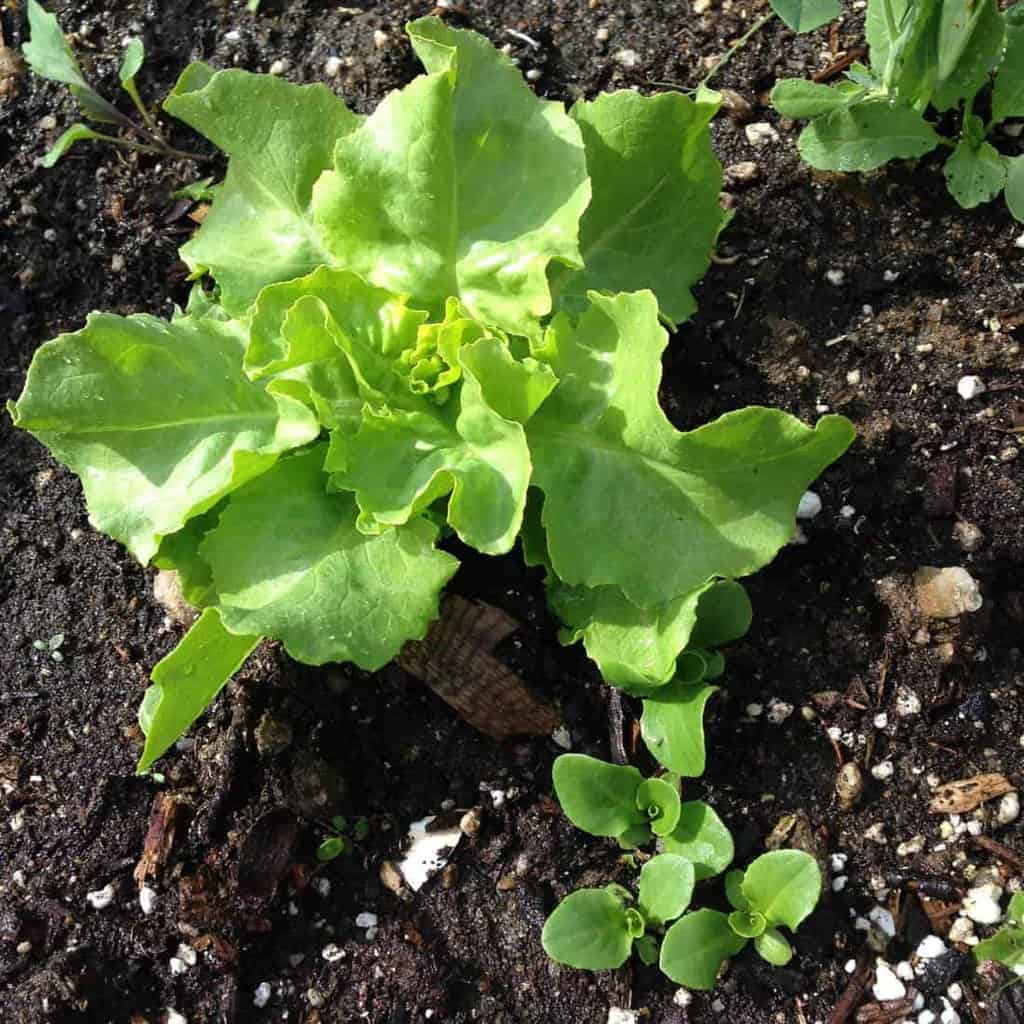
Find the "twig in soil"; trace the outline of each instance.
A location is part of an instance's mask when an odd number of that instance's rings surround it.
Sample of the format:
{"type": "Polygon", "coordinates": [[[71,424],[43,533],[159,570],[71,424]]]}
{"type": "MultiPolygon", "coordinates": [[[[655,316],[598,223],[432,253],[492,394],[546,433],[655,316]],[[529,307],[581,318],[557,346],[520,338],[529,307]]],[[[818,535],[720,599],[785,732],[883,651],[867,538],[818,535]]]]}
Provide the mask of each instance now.
{"type": "Polygon", "coordinates": [[[857,47],[811,76],[811,80],[816,83],[824,83],[844,72],[856,62],[866,55],[866,47],[857,47]]]}
{"type": "Polygon", "coordinates": [[[609,737],[613,761],[617,764],[624,765],[629,762],[625,751],[623,734],[624,722],[621,694],[615,687],[608,687],[609,737]]]}
{"type": "Polygon", "coordinates": [[[727,65],[739,50],[765,25],[776,16],[774,12],[769,12],[757,20],[730,48],[716,63],[698,85],[698,87],[707,86],[710,80],[727,65]]]}
{"type": "Polygon", "coordinates": [[[1024,874],[1024,858],[1011,849],[988,836],[980,835],[971,837],[972,845],[987,851],[1016,869],[1024,874]]]}
{"type": "Polygon", "coordinates": [[[857,959],[857,966],[849,981],[847,986],[827,1019],[827,1024],[845,1024],[863,997],[872,974],[871,959],[870,953],[866,948],[861,951],[857,959]]]}

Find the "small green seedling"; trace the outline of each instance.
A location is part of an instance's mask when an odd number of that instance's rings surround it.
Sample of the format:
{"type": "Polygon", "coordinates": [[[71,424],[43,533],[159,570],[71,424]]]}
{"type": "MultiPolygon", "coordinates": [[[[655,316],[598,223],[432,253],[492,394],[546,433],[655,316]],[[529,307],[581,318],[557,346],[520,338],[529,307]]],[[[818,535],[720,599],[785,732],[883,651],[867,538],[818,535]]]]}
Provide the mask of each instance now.
{"type": "Polygon", "coordinates": [[[135,79],[145,60],[144,44],[137,38],[131,39],[125,46],[119,71],[120,84],[131,99],[142,118],[142,125],[128,117],[95,90],[88,82],[55,16],[47,11],[35,0],[26,0],[31,39],[23,47],[24,56],[33,72],[45,79],[67,85],[75,98],[84,116],[93,123],[118,126],[131,132],[135,139],[126,139],[98,131],[81,122],[72,125],[41,159],[42,167],[53,167],[78,141],[97,140],[142,152],[192,159],[197,157],[171,147],[160,132],[151,112],[140,97],[135,79]]]}
{"type": "Polygon", "coordinates": [[[318,861],[322,863],[330,862],[343,853],[351,852],[352,847],[346,835],[350,832],[352,841],[358,842],[366,838],[369,832],[369,824],[366,818],[359,818],[350,827],[347,819],[343,816],[338,815],[331,818],[330,834],[319,844],[316,855],[318,861]]]}
{"type": "Polygon", "coordinates": [[[974,948],[974,956],[979,963],[988,960],[997,961],[1019,977],[1024,976],[1024,893],[1015,893],[1011,899],[1008,910],[1006,922],[992,937],[977,944],[974,948]]]}
{"type": "Polygon", "coordinates": [[[695,989],[713,989],[722,962],[740,952],[752,938],[758,953],[769,963],[779,966],[789,963],[793,951],[779,926],[785,926],[794,932],[816,906],[821,894],[821,874],[815,859],[803,851],[785,850],[768,853],[756,859],[745,872],[732,870],[726,878],[726,895],[734,911],[728,915],[715,910],[703,909],[687,915],[670,927],[661,946],[660,963],[662,971],[678,984],[695,989]]]}
{"type": "Polygon", "coordinates": [[[678,786],[662,778],[645,779],[635,767],[610,764],[582,754],[565,754],[555,760],[552,771],[555,790],[564,812],[577,827],[593,835],[616,838],[624,848],[633,848],[647,844],[655,836],[665,836],[672,832],[679,820],[681,808],[678,786]]]}
{"type": "Polygon", "coordinates": [[[647,861],[640,873],[639,894],[634,907],[631,891],[620,885],[612,884],[602,889],[583,889],[572,893],[562,901],[546,921],[542,934],[542,944],[549,956],[560,963],[586,970],[614,969],[626,962],[634,947],[644,963],[651,964],[657,961],[657,933],[666,923],[680,916],[690,903],[695,881],[693,865],[683,857],[672,854],[662,854],[647,861]]]}
{"type": "Polygon", "coordinates": [[[63,633],[57,633],[48,638],[47,640],[37,639],[33,642],[33,648],[38,651],[49,653],[52,660],[59,663],[63,661],[64,657],[61,651],[65,638],[63,633]]]}
{"type": "Polygon", "coordinates": [[[812,166],[822,170],[869,171],[895,159],[916,159],[942,145],[952,149],[943,169],[949,191],[962,208],[973,208],[1003,193],[1010,211],[1019,220],[1024,220],[1024,155],[1003,155],[988,141],[997,125],[1024,117],[1024,1],[1001,13],[997,0],[930,0],[921,3],[904,0],[869,0],[865,28],[870,51],[870,67],[855,62],[846,74],[847,80],[832,87],[805,80],[784,80],[772,92],[772,105],[784,116],[810,119],[799,140],[800,154],[812,166]],[[959,111],[961,128],[958,140],[944,137],[936,131],[933,122],[948,111],[959,111]],[[975,109],[990,111],[987,120],[974,113],[975,109]]]}

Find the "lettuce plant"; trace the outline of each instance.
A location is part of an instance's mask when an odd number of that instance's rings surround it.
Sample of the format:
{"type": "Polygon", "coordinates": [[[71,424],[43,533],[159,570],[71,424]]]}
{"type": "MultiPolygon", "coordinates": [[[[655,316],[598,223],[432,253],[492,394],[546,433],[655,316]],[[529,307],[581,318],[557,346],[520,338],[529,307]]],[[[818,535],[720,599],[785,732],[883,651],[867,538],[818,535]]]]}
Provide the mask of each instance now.
{"type": "Polygon", "coordinates": [[[634,948],[645,963],[656,963],[658,943],[656,933],[668,922],[680,916],[689,905],[695,883],[693,865],[683,857],[667,853],[653,857],[644,864],[639,875],[638,896],[634,907],[632,893],[622,885],[612,884],[602,888],[576,890],[564,899],[546,921],[542,933],[542,944],[549,956],[560,963],[587,970],[615,969],[626,962],[634,948]]]}
{"type": "MultiPolygon", "coordinates": [[[[708,647],[722,635],[692,637],[698,605],[723,598],[725,619],[742,619],[745,597],[718,582],[756,571],[788,540],[802,489],[853,439],[848,421],[829,415],[812,430],[783,412],[749,407],[685,433],[671,425],[657,401],[666,331],[696,309],[690,289],[704,271],[724,219],[716,201],[722,175],[707,130],[717,99],[615,92],[565,108],[534,96],[512,64],[482,37],[428,17],[409,25],[409,37],[427,72],[360,117],[323,85],[297,86],[274,77],[193,64],[185,70],[163,108],[207,136],[229,156],[228,172],[197,235],[181,249],[196,278],[211,278],[171,320],[94,313],[83,328],[42,345],[11,415],[81,478],[92,522],[142,561],[179,572],[185,595],[203,613],[176,650],[157,666],[139,718],[148,739],[139,770],[146,768],[190,725],[263,637],[277,639],[292,656],[311,665],[340,660],[378,670],[410,639],[423,636],[458,560],[436,546],[442,527],[482,553],[503,554],[521,538],[528,559],[543,558],[555,606],[613,680],[656,690],[674,681],[683,652],[681,685],[700,686],[717,668],[708,647]]],[[[649,724],[666,752],[680,747],[652,711],[649,724]]]]}
{"type": "Polygon", "coordinates": [[[817,904],[821,890],[821,874],[815,859],[804,851],[782,850],[761,855],[745,871],[731,871],[726,878],[726,895],[734,911],[727,915],[714,909],[703,909],[687,914],[669,928],[661,946],[659,963],[663,972],[678,984],[697,989],[713,989],[723,959],[738,955],[751,939],[759,955],[773,965],[780,966],[789,962],[793,952],[779,926],[795,931],[817,904]]]}
{"type": "Polygon", "coordinates": [[[1011,119],[1024,117],[1024,1],[1002,12],[996,0],[869,0],[866,21],[870,67],[854,63],[843,82],[831,87],[802,80],[781,81],[772,92],[772,103],[782,115],[811,120],[798,140],[801,154],[810,165],[823,170],[868,171],[895,159],[918,158],[942,145],[950,148],[943,172],[950,192],[963,208],[972,208],[1005,192],[1006,203],[1017,220],[1024,220],[1024,155],[1004,155],[989,141],[994,128],[1011,119]],[[938,134],[928,113],[959,112],[960,134],[955,141],[938,134]]]}

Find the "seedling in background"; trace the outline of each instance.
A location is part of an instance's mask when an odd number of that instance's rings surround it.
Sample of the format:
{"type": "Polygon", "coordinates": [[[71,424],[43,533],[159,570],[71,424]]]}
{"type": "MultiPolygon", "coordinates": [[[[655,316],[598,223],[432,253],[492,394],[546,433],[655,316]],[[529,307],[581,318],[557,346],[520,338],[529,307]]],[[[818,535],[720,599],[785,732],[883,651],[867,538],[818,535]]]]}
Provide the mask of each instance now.
{"type": "Polygon", "coordinates": [[[52,635],[48,640],[37,639],[33,641],[33,648],[38,651],[49,653],[52,660],[59,663],[64,660],[61,650],[65,639],[63,632],[52,635]]]}
{"type": "Polygon", "coordinates": [[[345,834],[351,832],[351,842],[359,842],[367,837],[369,830],[369,824],[366,818],[359,818],[350,827],[346,817],[338,815],[331,819],[331,826],[332,833],[323,840],[318,847],[316,856],[318,861],[322,863],[330,862],[343,853],[350,853],[352,848],[345,834]]]}
{"type": "Polygon", "coordinates": [[[586,970],[616,969],[627,960],[634,948],[645,963],[650,964],[657,961],[657,931],[684,912],[691,900],[695,879],[692,864],[684,858],[673,854],[662,854],[647,861],[640,872],[639,895],[635,905],[630,890],[614,883],[602,889],[582,889],[572,893],[561,902],[547,920],[542,932],[542,944],[549,956],[560,963],[586,970]]]}
{"type": "Polygon", "coordinates": [[[67,85],[75,98],[84,116],[94,123],[117,126],[131,132],[135,139],[127,139],[98,131],[81,122],[72,125],[41,159],[43,167],[53,167],[78,141],[97,140],[142,152],[187,159],[203,159],[173,148],[162,136],[150,111],[140,98],[135,79],[145,60],[144,44],[137,38],[130,40],[125,47],[119,72],[121,86],[129,96],[144,121],[141,125],[125,115],[115,106],[95,91],[85,78],[80,66],[55,16],[47,11],[35,0],[26,0],[31,39],[23,47],[23,54],[33,72],[43,78],[67,85]]]}
{"type": "Polygon", "coordinates": [[[973,951],[978,963],[988,960],[997,961],[1020,978],[1024,976],[1024,893],[1016,893],[1011,898],[1005,923],[992,937],[976,944],[973,951]]]}
{"type": "Polygon", "coordinates": [[[801,851],[783,850],[765,854],[755,860],[745,872],[733,870],[726,878],[726,895],[734,911],[728,915],[716,910],[704,909],[688,914],[675,923],[666,934],[660,951],[660,968],[670,979],[689,988],[706,990],[713,988],[723,960],[738,954],[752,940],[759,955],[773,966],[787,965],[793,954],[789,942],[780,930],[782,925],[794,932],[817,904],[821,891],[821,872],[813,857],[801,851]]]}
{"type": "Polygon", "coordinates": [[[847,81],[831,86],[796,79],[778,82],[772,93],[772,105],[784,116],[810,119],[799,140],[800,155],[811,165],[822,170],[869,171],[895,159],[916,159],[942,145],[952,149],[943,169],[949,191],[961,207],[974,208],[1004,192],[1009,210],[1019,220],[1024,220],[1024,155],[1003,155],[990,142],[995,127],[1007,121],[1024,117],[1024,1],[1001,13],[997,0],[939,0],[927,3],[902,0],[869,0],[865,27],[871,65],[854,64],[846,74],[847,81]],[[933,123],[948,110],[960,112],[960,133],[956,141],[937,134],[933,123]],[[987,121],[975,113],[975,109],[992,112],[987,121]]]}

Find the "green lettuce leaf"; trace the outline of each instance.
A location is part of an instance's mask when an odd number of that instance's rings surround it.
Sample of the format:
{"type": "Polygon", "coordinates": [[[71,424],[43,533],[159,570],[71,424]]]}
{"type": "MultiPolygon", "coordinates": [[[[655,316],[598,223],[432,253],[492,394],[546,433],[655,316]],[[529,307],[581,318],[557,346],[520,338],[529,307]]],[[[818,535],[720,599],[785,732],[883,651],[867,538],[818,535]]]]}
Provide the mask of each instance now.
{"type": "Polygon", "coordinates": [[[656,300],[650,291],[608,298],[591,292],[591,306],[576,325],[559,313],[542,341],[534,343],[534,355],[550,364],[561,383],[526,426],[534,467],[533,484],[545,492],[542,515],[551,565],[563,582],[591,587],[614,585],[639,607],[658,607],[694,590],[714,576],[745,576],[768,562],[792,534],[796,505],[807,484],[846,449],[854,437],[852,426],[842,417],[825,417],[813,431],[785,413],[754,407],[732,413],[696,430],[682,434],[668,422],[656,399],[661,375],[660,358],[668,337],[658,324],[656,300]]]}
{"type": "Polygon", "coordinates": [[[331,164],[335,142],[355,129],[362,120],[324,85],[297,86],[273,76],[254,74],[236,69],[217,71],[199,62],[185,68],[163,109],[201,132],[230,157],[228,173],[198,234],[181,249],[181,256],[193,270],[209,270],[220,287],[223,307],[234,316],[245,312],[265,285],[301,276],[331,261],[312,219],[310,207],[313,184],[331,164]]]}
{"type": "Polygon", "coordinates": [[[812,121],[801,133],[798,144],[801,155],[813,167],[824,170],[859,171],[872,170],[894,159],[910,159],[922,156],[936,147],[941,140],[932,126],[916,110],[879,98],[861,102],[847,108],[836,109],[812,121]]]}
{"type": "Polygon", "coordinates": [[[641,729],[644,741],[653,756],[670,771],[685,777],[698,778],[704,774],[706,762],[706,750],[703,723],[704,710],[708,701],[720,688],[703,683],[687,684],[673,682],[652,692],[643,702],[641,729]]]}
{"type": "Polygon", "coordinates": [[[677,92],[647,97],[628,89],[575,103],[570,112],[582,131],[593,196],[580,224],[580,245],[585,267],[572,271],[557,266],[552,272],[553,288],[559,292],[563,306],[582,308],[588,290],[615,292],[650,288],[656,294],[662,314],[675,324],[687,320],[697,308],[690,289],[704,275],[724,219],[718,202],[722,179],[721,166],[711,146],[709,123],[719,107],[717,103],[697,103],[677,92]]]}
{"type": "Polygon", "coordinates": [[[223,623],[231,632],[279,638],[293,657],[308,664],[348,660],[371,672],[384,666],[407,640],[421,638],[437,614],[439,591],[458,567],[455,558],[434,549],[437,527],[422,518],[377,536],[367,537],[356,528],[357,507],[351,495],[327,494],[323,464],[326,445],[319,444],[297,455],[280,460],[274,468],[235,493],[199,547],[199,556],[211,567],[223,623]]]}
{"type": "Polygon", "coordinates": [[[136,772],[143,773],[180,738],[212,701],[261,641],[261,636],[238,636],[224,629],[216,609],[206,609],[176,648],[155,665],[151,674],[152,684],[147,690],[139,711],[139,723],[147,739],[136,772]]]}
{"type": "Polygon", "coordinates": [[[963,99],[974,96],[987,82],[989,74],[1000,63],[1006,38],[1005,20],[995,0],[944,0],[939,24],[937,81],[931,100],[932,104],[940,111],[952,109],[963,99]]]}
{"type": "Polygon", "coordinates": [[[1006,32],[1006,50],[995,77],[992,99],[992,121],[994,125],[1010,118],[1024,117],[1024,2],[1019,2],[1005,12],[1006,32]]]}
{"type": "MultiPolygon", "coordinates": [[[[968,209],[973,208],[994,198],[1003,190],[1007,180],[1007,166],[1002,156],[990,143],[979,141],[965,134],[945,163],[943,172],[950,192],[961,207],[968,209]]],[[[980,122],[980,118],[972,117],[972,121],[980,122]]]]}
{"type": "Polygon", "coordinates": [[[109,136],[98,132],[81,122],[77,122],[69,127],[56,141],[52,147],[44,154],[40,161],[41,166],[48,169],[53,167],[77,142],[102,140],[107,141],[115,141],[109,136]]]}
{"type": "Polygon", "coordinates": [[[83,329],[46,343],[35,353],[23,394],[10,409],[16,425],[31,432],[81,478],[92,524],[121,542],[145,565],[155,553],[162,537],[180,530],[189,518],[210,508],[225,495],[269,468],[281,452],[312,441],[320,430],[314,417],[299,403],[285,396],[271,396],[241,373],[245,338],[237,325],[206,318],[179,317],[169,324],[151,317],[92,314],[83,329]]]}
{"type": "Polygon", "coordinates": [[[579,266],[578,222],[591,193],[580,131],[559,104],[538,100],[509,60],[476,33],[448,29],[439,19],[425,18],[408,26],[413,47],[429,72],[400,91],[388,95],[361,128],[337,142],[333,170],[319,179],[314,192],[315,218],[329,257],[322,260],[351,270],[440,314],[447,298],[458,297],[472,317],[512,332],[529,333],[552,306],[545,273],[552,259],[579,266]]]}

